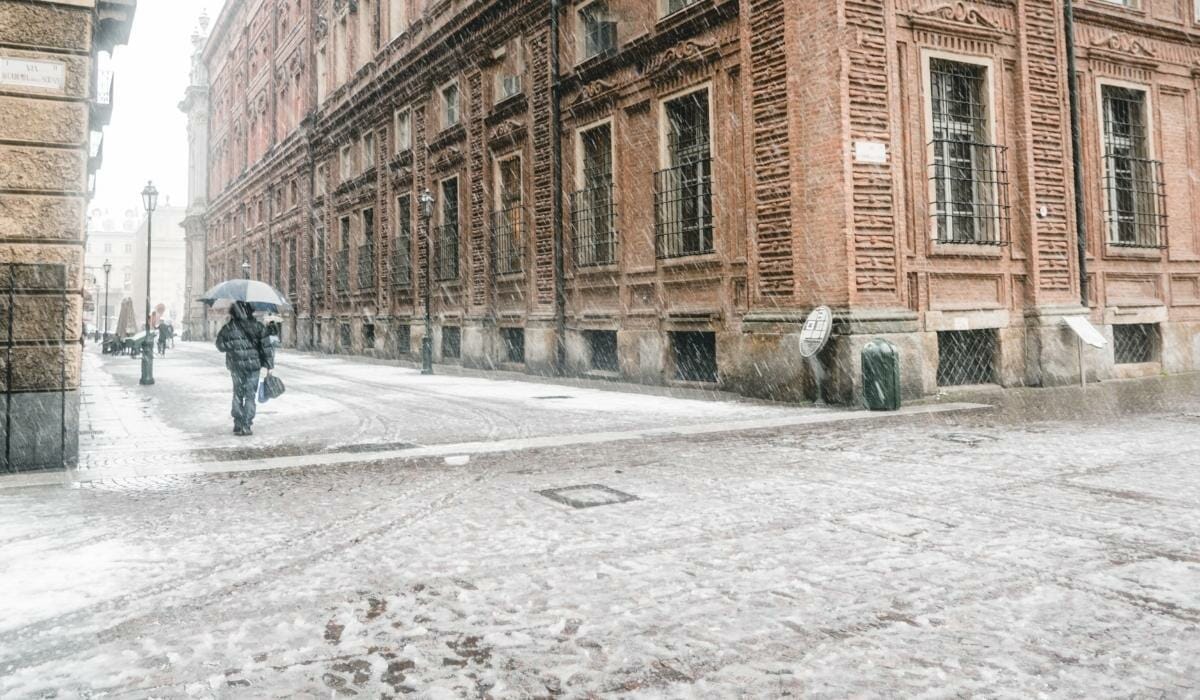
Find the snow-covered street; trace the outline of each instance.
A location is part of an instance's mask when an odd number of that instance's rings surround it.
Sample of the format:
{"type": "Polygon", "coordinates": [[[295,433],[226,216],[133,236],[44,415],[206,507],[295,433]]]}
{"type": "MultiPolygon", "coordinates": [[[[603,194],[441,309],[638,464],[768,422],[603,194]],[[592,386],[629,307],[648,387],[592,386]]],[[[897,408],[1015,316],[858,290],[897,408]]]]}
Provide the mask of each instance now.
{"type": "Polygon", "coordinates": [[[1013,391],[985,396],[995,409],[943,403],[897,417],[527,381],[495,381],[463,374],[430,378],[392,365],[290,354],[279,363],[289,394],[264,408],[251,439],[229,435],[227,374],[207,348],[186,345],[156,365],[157,386],[137,388],[137,362],[88,354],[85,376],[83,470],[57,484],[0,488],[0,696],[75,697],[500,697],[632,695],[641,697],[900,696],[1195,697],[1200,685],[1200,378],[1187,377],[1049,391],[1013,391]]]}

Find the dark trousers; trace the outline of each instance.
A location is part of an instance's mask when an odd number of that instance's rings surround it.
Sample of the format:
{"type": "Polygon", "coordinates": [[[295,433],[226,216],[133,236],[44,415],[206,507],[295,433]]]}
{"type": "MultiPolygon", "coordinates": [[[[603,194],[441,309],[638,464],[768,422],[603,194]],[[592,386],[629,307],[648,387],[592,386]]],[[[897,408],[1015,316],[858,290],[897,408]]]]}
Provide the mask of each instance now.
{"type": "Polygon", "coordinates": [[[233,392],[232,410],[231,414],[237,427],[251,427],[256,414],[256,396],[259,380],[259,373],[257,372],[247,374],[232,372],[233,392]]]}

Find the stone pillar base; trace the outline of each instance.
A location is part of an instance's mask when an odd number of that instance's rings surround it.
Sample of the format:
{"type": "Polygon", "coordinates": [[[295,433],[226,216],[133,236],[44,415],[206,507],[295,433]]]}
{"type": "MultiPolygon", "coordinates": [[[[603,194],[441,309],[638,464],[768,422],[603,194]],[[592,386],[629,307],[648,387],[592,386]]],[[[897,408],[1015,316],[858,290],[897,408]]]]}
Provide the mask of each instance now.
{"type": "Polygon", "coordinates": [[[48,391],[32,393],[15,393],[11,395],[11,433],[5,432],[8,425],[5,414],[8,409],[3,397],[0,397],[0,450],[7,445],[8,465],[4,465],[5,454],[0,451],[0,473],[6,470],[18,472],[72,468],[77,465],[79,453],[79,418],[80,400],[78,391],[48,391]]]}

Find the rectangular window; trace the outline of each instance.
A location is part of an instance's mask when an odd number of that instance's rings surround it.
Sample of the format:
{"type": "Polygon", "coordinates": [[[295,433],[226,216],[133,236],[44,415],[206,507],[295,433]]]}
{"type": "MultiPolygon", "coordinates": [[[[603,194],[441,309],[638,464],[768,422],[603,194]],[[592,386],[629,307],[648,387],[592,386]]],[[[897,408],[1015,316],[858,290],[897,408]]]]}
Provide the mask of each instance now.
{"type": "Polygon", "coordinates": [[[508,74],[497,75],[497,89],[495,101],[499,102],[515,96],[522,92],[522,80],[520,75],[508,74]]]}
{"type": "Polygon", "coordinates": [[[364,172],[371,170],[375,167],[375,150],[376,140],[374,132],[370,132],[363,136],[362,150],[363,149],[362,167],[364,172]]]}
{"type": "Polygon", "coordinates": [[[321,197],[325,195],[327,188],[327,169],[324,163],[316,167],[315,177],[315,193],[317,197],[321,197]]]}
{"type": "Polygon", "coordinates": [[[396,351],[398,355],[407,355],[411,354],[411,326],[407,324],[403,324],[396,327],[395,335],[396,351]]]}
{"type": "Polygon", "coordinates": [[[339,293],[344,294],[349,291],[350,269],[350,249],[351,225],[349,216],[344,216],[339,221],[339,237],[335,272],[336,288],[339,293]]]}
{"type": "Polygon", "coordinates": [[[937,332],[938,358],[937,378],[938,386],[957,386],[996,383],[996,362],[999,348],[998,335],[996,329],[980,329],[978,330],[937,332]]]}
{"type": "Polygon", "coordinates": [[[1138,364],[1156,362],[1160,361],[1161,353],[1161,338],[1158,324],[1122,324],[1112,326],[1113,336],[1114,364],[1138,364]]]}
{"type": "Polygon", "coordinates": [[[707,88],[663,103],[666,169],[657,172],[655,177],[656,217],[656,250],[658,258],[669,258],[713,252],[712,194],[709,97],[707,88]]]}
{"type": "Polygon", "coordinates": [[[523,364],[525,361],[525,332],[523,328],[502,328],[500,330],[505,352],[505,360],[510,363],[516,363],[523,364]]]}
{"type": "Polygon", "coordinates": [[[461,355],[461,329],[458,327],[442,327],[441,341],[442,359],[459,359],[461,355]]]}
{"type": "Polygon", "coordinates": [[[326,255],[327,249],[325,237],[325,230],[323,226],[318,226],[315,230],[314,236],[316,244],[316,250],[315,259],[310,270],[311,274],[310,285],[316,300],[320,301],[324,300],[326,289],[326,255]]]}
{"type": "Polygon", "coordinates": [[[390,0],[389,5],[389,18],[390,36],[394,38],[400,35],[407,28],[407,4],[408,0],[390,0]]]}
{"type": "Polygon", "coordinates": [[[522,162],[520,156],[515,156],[497,162],[496,195],[496,209],[493,213],[492,221],[495,255],[495,273],[500,274],[508,274],[521,271],[523,246],[524,212],[522,197],[522,162]]]}
{"type": "Polygon", "coordinates": [[[980,244],[999,245],[1004,243],[1008,212],[1005,149],[992,143],[992,129],[988,91],[988,75],[986,66],[940,59],[930,59],[930,100],[932,139],[931,185],[933,200],[931,210],[934,221],[934,236],[939,243],[980,244]]]}
{"type": "Polygon", "coordinates": [[[590,351],[590,367],[592,371],[607,372],[619,372],[617,331],[585,331],[584,335],[590,351]]]}
{"type": "Polygon", "coordinates": [[[393,268],[393,284],[398,287],[407,288],[412,284],[412,196],[410,191],[400,195],[397,199],[393,268]]]}
{"type": "Polygon", "coordinates": [[[669,332],[669,337],[675,369],[676,378],[682,381],[713,383],[717,381],[717,361],[715,339],[715,332],[686,331],[684,332],[669,332]]]}
{"type": "Polygon", "coordinates": [[[457,176],[441,182],[441,223],[437,237],[438,245],[437,272],[439,281],[449,281],[457,279],[459,274],[459,212],[458,181],[457,176]]]}
{"type": "Polygon", "coordinates": [[[579,133],[578,169],[577,180],[582,187],[571,195],[571,212],[576,265],[583,266],[614,264],[616,257],[615,211],[613,192],[613,148],[611,124],[605,123],[579,133]]]}
{"type": "Polygon", "coordinates": [[[662,0],[663,4],[663,16],[669,16],[699,2],[701,0],[662,0]]]}
{"type": "Polygon", "coordinates": [[[370,350],[375,348],[376,342],[375,325],[370,323],[364,323],[362,328],[363,344],[364,350],[370,350]]]}
{"type": "Polygon", "coordinates": [[[1147,118],[1146,91],[1107,85],[1102,87],[1103,114],[1105,215],[1108,243],[1124,247],[1161,248],[1166,223],[1165,192],[1161,163],[1150,158],[1147,118]]]}
{"type": "Polygon", "coordinates": [[[341,349],[348,351],[352,348],[352,329],[350,323],[339,323],[339,337],[340,341],[339,345],[341,349]]]}
{"type": "Polygon", "coordinates": [[[460,95],[457,83],[451,83],[443,88],[441,92],[442,104],[442,108],[443,128],[449,128],[458,125],[460,121],[460,95]]]}
{"type": "Polygon", "coordinates": [[[357,254],[357,280],[359,289],[372,289],[375,285],[375,239],[374,212],[373,208],[367,208],[361,211],[362,241],[357,254]]]}
{"type": "Polygon", "coordinates": [[[340,152],[340,166],[341,180],[344,182],[349,180],[354,176],[353,159],[353,147],[348,144],[341,147],[340,152]]]}
{"type": "Polygon", "coordinates": [[[394,116],[395,153],[401,153],[410,150],[412,145],[411,138],[411,111],[408,108],[396,110],[394,116]]]}
{"type": "Polygon", "coordinates": [[[617,22],[610,16],[608,0],[595,0],[580,9],[578,13],[579,23],[580,60],[585,61],[589,59],[615,52],[617,47],[617,22]]]}

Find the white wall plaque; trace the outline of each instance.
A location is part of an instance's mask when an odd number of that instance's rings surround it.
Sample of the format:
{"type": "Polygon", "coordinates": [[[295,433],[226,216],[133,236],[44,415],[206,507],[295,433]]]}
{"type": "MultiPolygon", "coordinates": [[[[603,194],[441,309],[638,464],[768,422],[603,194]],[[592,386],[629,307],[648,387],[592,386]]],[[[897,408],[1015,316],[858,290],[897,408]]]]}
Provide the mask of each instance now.
{"type": "Polygon", "coordinates": [[[65,63],[58,61],[39,60],[9,57],[0,57],[0,85],[18,87],[44,89],[61,91],[65,90],[65,76],[66,72],[65,63]]]}
{"type": "Polygon", "coordinates": [[[888,161],[886,144],[881,142],[865,141],[858,141],[854,143],[854,156],[855,162],[871,164],[886,164],[888,161]]]}

